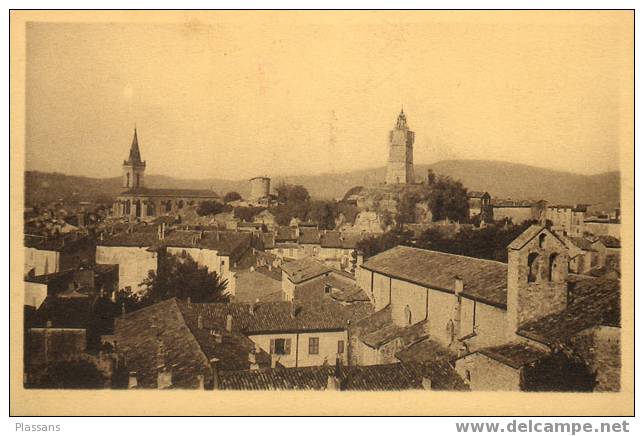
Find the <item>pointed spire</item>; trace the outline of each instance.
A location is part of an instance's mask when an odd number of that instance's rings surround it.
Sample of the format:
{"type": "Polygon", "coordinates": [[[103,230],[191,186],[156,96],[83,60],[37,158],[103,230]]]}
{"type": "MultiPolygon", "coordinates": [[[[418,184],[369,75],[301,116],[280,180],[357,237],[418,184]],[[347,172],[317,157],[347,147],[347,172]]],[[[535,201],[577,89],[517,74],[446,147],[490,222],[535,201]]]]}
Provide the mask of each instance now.
{"type": "Polygon", "coordinates": [[[130,151],[128,160],[127,162],[131,164],[141,164],[142,162],[138,142],[138,138],[136,125],[135,125],[133,138],[130,151]]]}

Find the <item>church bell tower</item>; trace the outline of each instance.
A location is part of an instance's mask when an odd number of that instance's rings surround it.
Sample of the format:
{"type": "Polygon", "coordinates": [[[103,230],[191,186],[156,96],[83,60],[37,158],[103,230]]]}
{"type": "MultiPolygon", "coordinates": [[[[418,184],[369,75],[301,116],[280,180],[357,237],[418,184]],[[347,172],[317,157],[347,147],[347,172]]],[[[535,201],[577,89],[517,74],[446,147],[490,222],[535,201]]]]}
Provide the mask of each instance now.
{"type": "Polygon", "coordinates": [[[409,129],[404,111],[401,109],[394,129],[390,131],[389,144],[389,153],[386,176],[386,184],[410,184],[414,182],[413,165],[413,145],[415,137],[414,132],[409,129]]]}
{"type": "Polygon", "coordinates": [[[141,160],[141,156],[138,143],[137,131],[135,126],[133,140],[131,146],[128,159],[123,162],[123,188],[128,189],[140,188],[144,187],[144,174],[146,166],[146,162],[141,160]]]}

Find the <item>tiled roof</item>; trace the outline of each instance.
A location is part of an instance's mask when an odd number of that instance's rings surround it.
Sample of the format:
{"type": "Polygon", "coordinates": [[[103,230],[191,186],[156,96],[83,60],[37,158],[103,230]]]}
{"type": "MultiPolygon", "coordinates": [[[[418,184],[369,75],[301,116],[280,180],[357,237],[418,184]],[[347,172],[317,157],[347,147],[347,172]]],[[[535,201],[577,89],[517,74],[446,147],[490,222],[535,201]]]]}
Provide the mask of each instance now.
{"type": "Polygon", "coordinates": [[[251,235],[243,232],[223,231],[188,231],[181,230],[168,233],[162,243],[169,247],[194,247],[206,249],[217,250],[220,256],[229,256],[232,258],[237,259],[250,247],[251,235]]]}
{"type": "Polygon", "coordinates": [[[343,246],[341,237],[341,233],[338,231],[326,231],[321,235],[320,239],[320,243],[321,247],[328,248],[342,248],[343,246]]]}
{"type": "Polygon", "coordinates": [[[360,339],[360,341],[373,348],[377,348],[395,339],[400,338],[405,346],[409,345],[427,336],[425,332],[427,321],[422,321],[413,325],[404,327],[399,326],[394,323],[391,316],[391,307],[389,306],[368,317],[358,321],[355,325],[352,331],[354,336],[360,339]]]}
{"type": "Polygon", "coordinates": [[[434,361],[453,360],[458,356],[453,351],[434,340],[427,338],[411,344],[411,345],[406,348],[396,353],[396,357],[403,362],[419,361],[421,362],[434,361]]]}
{"type": "Polygon", "coordinates": [[[24,280],[27,282],[45,284],[53,282],[71,280],[74,274],[74,270],[70,269],[67,270],[46,274],[34,276],[26,276],[24,280]]]}
{"type": "Polygon", "coordinates": [[[298,243],[303,244],[320,244],[320,232],[317,228],[313,228],[303,227],[305,228],[300,228],[299,233],[298,243]]]}
{"type": "Polygon", "coordinates": [[[240,302],[253,303],[258,299],[261,301],[278,301],[282,299],[281,274],[278,267],[269,272],[266,267],[258,267],[251,271],[247,270],[237,272],[235,288],[235,301],[240,302]]]}
{"type": "Polygon", "coordinates": [[[596,326],[620,326],[620,282],[614,279],[606,278],[591,278],[576,282],[570,293],[573,302],[563,311],[520,326],[517,333],[523,336],[548,345],[565,342],[576,334],[588,328],[596,326]]]}
{"type": "Polygon", "coordinates": [[[211,332],[211,328],[206,328],[206,321],[203,328],[199,328],[198,323],[198,317],[202,310],[197,305],[188,303],[177,300],[176,302],[188,327],[199,344],[201,349],[209,360],[213,358],[219,359],[219,370],[241,370],[250,368],[249,355],[252,352],[259,351],[259,353],[255,353],[257,363],[262,367],[269,367],[271,362],[270,355],[263,350],[257,350],[253,341],[244,335],[235,331],[226,333],[225,329],[220,329],[216,332],[221,335],[221,342],[219,342],[211,332]]]}
{"type": "Polygon", "coordinates": [[[55,237],[47,238],[35,236],[25,235],[24,240],[24,246],[41,250],[65,252],[72,252],[95,243],[92,237],[75,233],[68,233],[55,237]]]}
{"type": "MultiPolygon", "coordinates": [[[[446,382],[442,372],[423,364],[414,362],[408,364],[404,363],[364,366],[341,366],[338,375],[334,366],[271,369],[252,371],[241,371],[222,373],[220,377],[220,383],[221,389],[228,390],[326,390],[328,378],[337,375],[339,379],[341,390],[376,391],[391,391],[421,389],[423,376],[429,377],[432,381],[432,388],[445,389],[441,386],[450,386],[450,382],[446,382]]],[[[449,374],[448,378],[452,378],[454,374],[449,374]]],[[[461,387],[465,389],[461,381],[461,387]]]]}
{"type": "Polygon", "coordinates": [[[199,384],[198,375],[203,375],[206,383],[212,381],[210,362],[189,328],[175,299],[170,299],[128,314],[115,320],[115,334],[119,351],[125,354],[128,370],[136,372],[138,385],[143,388],[157,388],[157,368],[161,363],[172,368],[173,387],[186,388],[197,388],[199,384]]]}
{"type": "Polygon", "coordinates": [[[481,198],[485,196],[487,193],[488,197],[490,195],[486,192],[482,191],[468,191],[467,193],[467,197],[470,198],[481,198]]]}
{"type": "Polygon", "coordinates": [[[278,226],[276,230],[275,237],[275,242],[295,241],[297,240],[296,233],[296,229],[288,226],[278,226]]]}
{"type": "Polygon", "coordinates": [[[461,277],[464,287],[463,295],[472,299],[500,307],[505,307],[507,302],[507,265],[499,262],[403,246],[399,246],[372,257],[361,266],[365,269],[423,286],[447,292],[454,293],[455,276],[461,277]]]}
{"type": "Polygon", "coordinates": [[[273,249],[275,246],[275,234],[271,232],[266,232],[268,233],[262,233],[261,237],[262,239],[263,249],[266,250],[273,249]]]}
{"type": "Polygon", "coordinates": [[[284,272],[289,276],[289,278],[293,283],[298,284],[311,279],[333,271],[331,268],[316,260],[310,257],[305,257],[300,259],[283,263],[281,267],[284,272]]]}
{"type": "Polygon", "coordinates": [[[102,246],[111,246],[134,247],[159,247],[162,243],[156,232],[135,232],[129,233],[123,232],[107,237],[103,240],[98,240],[97,245],[102,246]]]}
{"type": "Polygon", "coordinates": [[[537,225],[532,225],[522,233],[508,245],[508,249],[519,250],[527,244],[544,230],[546,230],[551,235],[556,237],[553,233],[548,230],[543,226],[537,225]]]}
{"type": "Polygon", "coordinates": [[[126,196],[137,196],[160,197],[173,197],[196,198],[216,199],[220,196],[213,191],[205,189],[167,189],[163,188],[159,189],[153,188],[139,187],[124,191],[119,195],[126,196]]]}
{"type": "Polygon", "coordinates": [[[235,303],[200,303],[191,305],[195,313],[202,314],[205,329],[225,330],[227,315],[232,315],[232,327],[233,331],[241,332],[247,335],[264,334],[275,332],[333,331],[343,330],[347,328],[347,322],[353,319],[355,315],[351,309],[333,301],[326,301],[307,304],[293,304],[289,302],[280,301],[255,304],[235,303]]]}
{"type": "Polygon", "coordinates": [[[576,247],[586,251],[595,251],[592,247],[591,242],[585,238],[579,237],[570,237],[567,239],[570,239],[576,247]]]}
{"type": "Polygon", "coordinates": [[[548,353],[533,347],[524,344],[512,343],[504,344],[504,345],[480,349],[477,352],[511,367],[517,369],[534,362],[546,356],[548,353]]]}
{"type": "Polygon", "coordinates": [[[601,242],[608,248],[621,248],[621,243],[619,239],[612,236],[604,235],[598,237],[601,242]]]}
{"type": "Polygon", "coordinates": [[[331,298],[335,299],[335,300],[347,303],[353,303],[362,301],[365,302],[371,301],[366,293],[366,292],[356,285],[346,285],[342,283],[333,286],[331,294],[331,298]]]}

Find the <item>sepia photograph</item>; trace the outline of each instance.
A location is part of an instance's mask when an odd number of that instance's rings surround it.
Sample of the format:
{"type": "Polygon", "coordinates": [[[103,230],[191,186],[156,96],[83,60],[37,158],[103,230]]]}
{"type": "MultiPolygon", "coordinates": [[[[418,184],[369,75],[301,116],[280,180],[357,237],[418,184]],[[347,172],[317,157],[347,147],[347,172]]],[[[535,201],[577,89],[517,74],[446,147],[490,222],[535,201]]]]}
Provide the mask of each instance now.
{"type": "Polygon", "coordinates": [[[520,414],[634,414],[634,10],[224,11],[129,11],[11,11],[11,28],[11,410],[16,415],[275,415],[479,415],[520,414]],[[97,411],[83,397],[107,402],[105,410],[97,411]],[[279,404],[300,399],[299,407],[286,412],[279,404]],[[509,404],[501,411],[490,404],[492,399],[509,404]],[[223,404],[208,410],[203,398],[223,404]]]}

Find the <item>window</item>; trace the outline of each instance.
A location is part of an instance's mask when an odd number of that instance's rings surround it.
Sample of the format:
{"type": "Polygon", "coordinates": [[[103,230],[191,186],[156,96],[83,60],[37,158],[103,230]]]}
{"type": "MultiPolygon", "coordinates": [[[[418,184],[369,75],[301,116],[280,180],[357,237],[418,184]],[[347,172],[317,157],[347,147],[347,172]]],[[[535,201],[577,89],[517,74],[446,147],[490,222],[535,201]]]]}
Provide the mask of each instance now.
{"type": "Polygon", "coordinates": [[[412,314],[409,306],[408,304],[405,308],[405,320],[408,325],[411,325],[412,323],[412,314]]]}
{"type": "Polygon", "coordinates": [[[327,284],[325,284],[324,287],[324,293],[326,294],[330,294],[332,289],[331,285],[327,284]]]}
{"type": "Polygon", "coordinates": [[[465,373],[465,380],[467,384],[470,384],[471,380],[471,374],[470,370],[466,370],[465,373]]]}
{"type": "Polygon", "coordinates": [[[539,234],[539,246],[540,248],[544,248],[545,240],[546,236],[545,234],[541,234],[540,236],[539,234]]]}
{"type": "Polygon", "coordinates": [[[280,339],[271,339],[271,343],[270,346],[271,350],[271,354],[282,355],[290,355],[291,339],[278,338],[280,339]]]}
{"type": "Polygon", "coordinates": [[[552,254],[549,259],[549,281],[553,281],[557,279],[557,254],[552,254]]]}
{"type": "Polygon", "coordinates": [[[337,344],[337,353],[340,354],[344,354],[344,340],[339,340],[337,344]]]}
{"type": "Polygon", "coordinates": [[[126,187],[128,187],[129,189],[130,183],[130,173],[126,173],[126,187]]]}
{"type": "Polygon", "coordinates": [[[538,259],[539,255],[536,253],[531,253],[528,257],[528,282],[536,282],[537,278],[538,268],[538,259]]]}
{"type": "Polygon", "coordinates": [[[310,339],[309,337],[309,355],[315,355],[319,354],[319,338],[315,337],[311,337],[310,339]]]}

